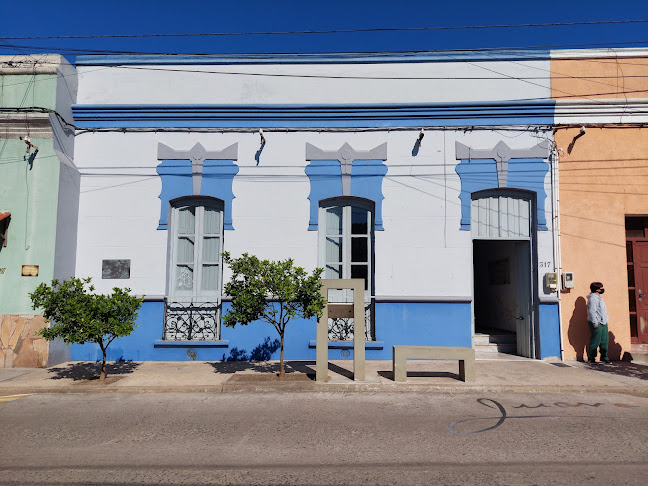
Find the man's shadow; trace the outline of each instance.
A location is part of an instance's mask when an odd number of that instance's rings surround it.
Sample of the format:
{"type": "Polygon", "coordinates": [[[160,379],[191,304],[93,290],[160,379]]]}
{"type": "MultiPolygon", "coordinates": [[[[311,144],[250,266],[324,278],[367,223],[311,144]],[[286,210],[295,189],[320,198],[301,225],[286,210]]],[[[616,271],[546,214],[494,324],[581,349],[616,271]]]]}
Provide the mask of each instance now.
{"type": "Polygon", "coordinates": [[[568,335],[568,340],[575,351],[577,361],[584,361],[587,354],[587,349],[589,342],[589,331],[587,323],[587,307],[585,298],[581,297],[578,297],[575,302],[574,309],[569,322],[568,335]]]}
{"type": "Polygon", "coordinates": [[[614,333],[609,331],[608,355],[609,359],[613,361],[618,361],[622,359],[622,346],[616,342],[614,333]]]}

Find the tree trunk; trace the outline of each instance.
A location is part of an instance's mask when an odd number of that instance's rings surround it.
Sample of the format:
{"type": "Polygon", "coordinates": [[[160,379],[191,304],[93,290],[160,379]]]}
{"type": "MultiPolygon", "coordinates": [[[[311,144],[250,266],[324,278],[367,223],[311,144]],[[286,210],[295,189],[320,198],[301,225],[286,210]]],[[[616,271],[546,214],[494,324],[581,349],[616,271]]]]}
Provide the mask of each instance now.
{"type": "Polygon", "coordinates": [[[99,380],[103,382],[106,378],[106,350],[104,346],[100,345],[102,352],[103,358],[101,367],[101,371],[100,375],[99,380]]]}
{"type": "Polygon", "coordinates": [[[284,361],[284,332],[280,332],[280,366],[279,379],[282,380],[285,378],[284,361]]]}

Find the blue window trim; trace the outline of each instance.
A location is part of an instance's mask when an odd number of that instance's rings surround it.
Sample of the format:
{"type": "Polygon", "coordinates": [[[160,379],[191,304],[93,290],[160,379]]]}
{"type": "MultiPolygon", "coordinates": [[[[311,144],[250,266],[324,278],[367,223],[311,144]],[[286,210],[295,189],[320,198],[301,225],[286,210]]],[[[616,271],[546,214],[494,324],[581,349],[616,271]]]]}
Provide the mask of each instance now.
{"type": "MultiPolygon", "coordinates": [[[[497,190],[498,186],[497,168],[495,159],[462,159],[455,169],[461,180],[461,191],[459,197],[461,201],[461,216],[460,229],[468,231],[471,229],[471,208],[472,194],[476,192],[490,189],[497,190]]],[[[545,177],[549,170],[549,165],[544,159],[535,158],[508,160],[508,177],[505,189],[521,189],[535,194],[536,200],[537,230],[544,231],[548,230],[545,214],[545,203],[547,195],[544,186],[545,177]]]]}
{"type": "Polygon", "coordinates": [[[388,170],[382,160],[353,160],[351,174],[350,194],[343,195],[341,167],[339,160],[314,160],[304,169],[310,180],[311,190],[308,198],[310,202],[310,215],[308,231],[316,231],[318,227],[318,218],[320,202],[327,199],[342,197],[356,197],[369,200],[374,202],[374,231],[383,231],[382,204],[384,197],[382,190],[382,181],[388,170]]]}
{"type": "Polygon", "coordinates": [[[223,226],[225,230],[233,230],[232,213],[232,204],[234,197],[232,186],[234,177],[239,171],[238,165],[232,160],[205,160],[202,166],[202,179],[199,194],[194,194],[192,178],[192,160],[174,159],[170,160],[164,160],[156,167],[162,181],[162,189],[159,197],[161,201],[161,209],[158,230],[168,230],[168,224],[169,202],[180,197],[196,195],[214,197],[222,200],[224,205],[223,226]]]}

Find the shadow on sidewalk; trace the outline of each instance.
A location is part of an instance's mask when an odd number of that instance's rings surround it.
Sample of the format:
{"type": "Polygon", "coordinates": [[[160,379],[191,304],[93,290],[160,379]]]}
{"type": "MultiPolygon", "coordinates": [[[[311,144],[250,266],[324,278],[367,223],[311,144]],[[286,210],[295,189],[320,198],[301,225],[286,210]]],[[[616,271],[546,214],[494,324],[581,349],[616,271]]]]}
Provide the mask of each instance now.
{"type": "MultiPolygon", "coordinates": [[[[49,368],[48,372],[54,374],[49,378],[54,380],[63,379],[71,379],[75,381],[98,379],[101,371],[101,362],[83,362],[81,363],[73,363],[63,367],[49,368]]],[[[106,372],[108,377],[133,373],[140,363],[129,361],[116,361],[115,363],[106,363],[106,372]]]]}
{"type": "MultiPolygon", "coordinates": [[[[229,374],[233,374],[237,372],[250,371],[262,373],[271,373],[278,374],[280,367],[278,362],[261,362],[239,361],[208,362],[213,368],[215,373],[229,374]]],[[[291,373],[301,373],[314,376],[314,370],[310,367],[315,365],[315,361],[285,361],[284,366],[286,374],[291,373]]]]}
{"type": "MultiPolygon", "coordinates": [[[[458,373],[446,372],[440,372],[418,371],[407,371],[406,375],[408,378],[417,377],[445,378],[452,378],[461,381],[461,377],[458,373]]],[[[378,374],[382,377],[394,381],[393,370],[388,371],[378,371],[378,374]]]]}
{"type": "Polygon", "coordinates": [[[592,364],[587,363],[587,367],[592,370],[624,376],[636,378],[643,380],[648,380],[648,366],[634,363],[622,362],[613,362],[607,365],[598,363],[592,364]]]}

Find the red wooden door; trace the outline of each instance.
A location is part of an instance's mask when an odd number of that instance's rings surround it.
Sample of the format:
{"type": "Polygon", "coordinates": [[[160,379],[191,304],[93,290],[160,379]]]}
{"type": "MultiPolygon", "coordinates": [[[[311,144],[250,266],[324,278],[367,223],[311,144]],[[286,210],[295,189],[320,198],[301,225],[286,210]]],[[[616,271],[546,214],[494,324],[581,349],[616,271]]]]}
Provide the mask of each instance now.
{"type": "MultiPolygon", "coordinates": [[[[648,298],[646,294],[648,293],[648,241],[635,241],[633,244],[635,284],[634,289],[634,300],[636,311],[636,339],[639,344],[648,344],[648,298]]],[[[631,300],[630,304],[632,312],[632,295],[629,296],[631,300]]]]}

